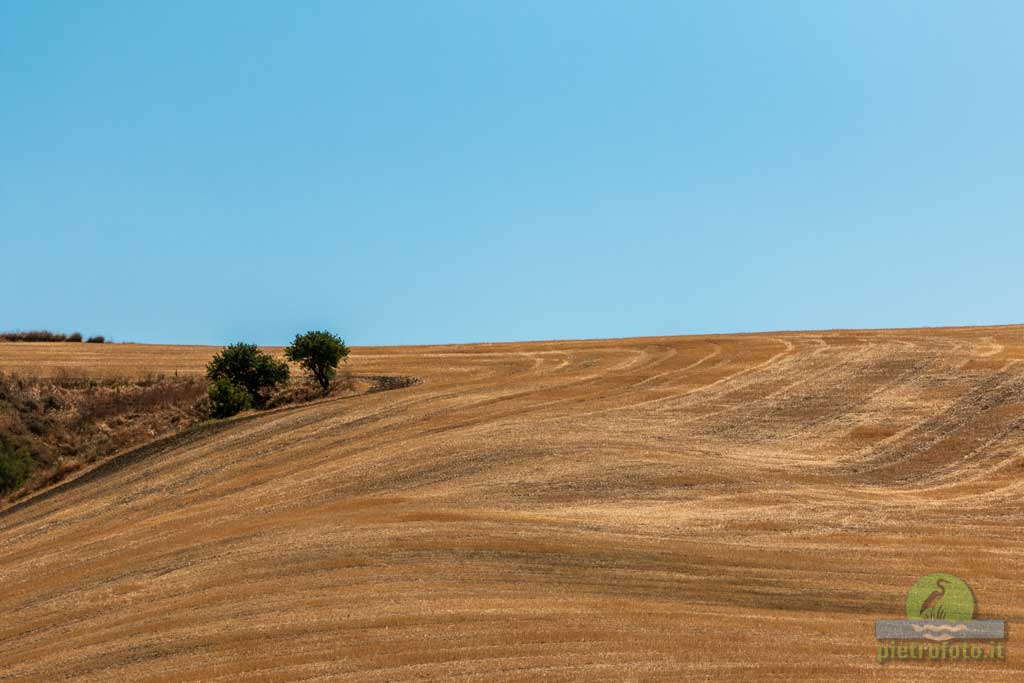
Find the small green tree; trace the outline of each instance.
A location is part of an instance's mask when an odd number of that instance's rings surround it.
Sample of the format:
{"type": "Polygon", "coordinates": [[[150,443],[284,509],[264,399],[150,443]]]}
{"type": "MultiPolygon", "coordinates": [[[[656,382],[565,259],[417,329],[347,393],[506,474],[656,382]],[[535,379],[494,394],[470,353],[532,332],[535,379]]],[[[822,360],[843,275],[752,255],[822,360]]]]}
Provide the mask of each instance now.
{"type": "Polygon", "coordinates": [[[248,392],[243,388],[221,376],[209,387],[208,392],[211,406],[210,411],[211,415],[216,418],[224,418],[232,416],[252,406],[252,400],[248,392]]]}
{"type": "Polygon", "coordinates": [[[212,359],[207,366],[207,378],[214,382],[223,378],[246,391],[254,405],[261,406],[266,402],[266,394],[288,381],[289,369],[286,362],[278,360],[259,349],[256,345],[240,342],[226,347],[212,359]]]}
{"type": "Polygon", "coordinates": [[[309,331],[304,334],[296,336],[292,344],[284,349],[285,356],[290,360],[297,363],[306,370],[321,387],[326,394],[329,390],[330,384],[336,375],[338,364],[349,356],[349,350],[344,341],[335,335],[327,331],[309,331]]]}
{"type": "Polygon", "coordinates": [[[0,436],[0,494],[15,490],[27,479],[33,468],[34,462],[26,450],[6,441],[0,436]]]}

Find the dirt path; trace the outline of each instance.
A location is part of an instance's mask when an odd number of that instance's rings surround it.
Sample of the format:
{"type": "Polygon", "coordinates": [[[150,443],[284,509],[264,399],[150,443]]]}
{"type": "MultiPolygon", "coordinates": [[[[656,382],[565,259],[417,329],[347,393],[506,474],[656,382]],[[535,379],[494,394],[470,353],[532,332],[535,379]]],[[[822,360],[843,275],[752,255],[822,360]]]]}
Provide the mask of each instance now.
{"type": "MultiPolygon", "coordinates": [[[[933,664],[875,664],[874,619],[902,617],[905,592],[920,575],[943,570],[967,579],[977,596],[980,616],[1009,619],[1008,662],[941,664],[974,677],[1011,679],[1024,671],[1024,649],[1012,641],[1024,612],[1022,529],[1024,518],[1024,331],[1020,326],[964,329],[822,332],[454,346],[357,349],[350,364],[356,373],[419,376],[424,382],[409,388],[285,409],[167,443],[58,492],[0,514],[0,679],[209,680],[217,678],[399,680],[442,678],[544,680],[730,678],[934,678],[933,664]]],[[[0,370],[133,375],[153,371],[198,373],[215,348],[123,345],[0,344],[0,370]]]]}

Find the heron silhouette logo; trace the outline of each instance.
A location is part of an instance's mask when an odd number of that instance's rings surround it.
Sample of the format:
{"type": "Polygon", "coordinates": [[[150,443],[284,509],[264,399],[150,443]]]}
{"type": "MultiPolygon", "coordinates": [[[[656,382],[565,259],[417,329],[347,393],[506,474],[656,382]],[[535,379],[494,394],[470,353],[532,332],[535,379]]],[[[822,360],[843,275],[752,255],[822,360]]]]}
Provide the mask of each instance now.
{"type": "Polygon", "coordinates": [[[906,620],[877,620],[875,630],[877,639],[913,640],[918,639],[940,642],[952,640],[1001,639],[1005,637],[1005,624],[1003,620],[988,619],[976,620],[974,616],[976,604],[974,595],[967,583],[958,577],[947,573],[933,573],[920,578],[909,590],[906,600],[906,620]]]}
{"type": "Polygon", "coordinates": [[[966,622],[973,619],[975,607],[974,595],[966,582],[950,574],[936,573],[921,577],[908,592],[906,603],[906,613],[908,620],[934,620],[960,622],[966,622]]]}

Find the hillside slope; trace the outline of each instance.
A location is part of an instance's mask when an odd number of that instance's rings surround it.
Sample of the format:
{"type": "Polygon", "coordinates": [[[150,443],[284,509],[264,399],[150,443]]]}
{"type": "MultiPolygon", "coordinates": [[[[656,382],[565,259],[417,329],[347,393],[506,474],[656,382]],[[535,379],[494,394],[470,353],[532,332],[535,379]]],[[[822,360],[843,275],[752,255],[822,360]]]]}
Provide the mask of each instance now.
{"type": "MultiPolygon", "coordinates": [[[[1024,328],[820,332],[454,346],[355,349],[351,364],[354,372],[418,376],[424,382],[406,389],[282,409],[179,440],[0,514],[0,678],[206,681],[214,678],[408,680],[430,677],[505,679],[793,678],[935,677],[935,663],[875,663],[874,619],[902,617],[905,592],[920,575],[943,570],[967,579],[978,598],[980,616],[1010,620],[1009,661],[940,664],[976,676],[1013,678],[1024,670],[1012,623],[1024,618],[1022,523],[1024,519],[1024,328]]],[[[92,372],[199,372],[214,348],[124,345],[0,344],[0,369],[46,373],[62,367],[92,372]]]]}

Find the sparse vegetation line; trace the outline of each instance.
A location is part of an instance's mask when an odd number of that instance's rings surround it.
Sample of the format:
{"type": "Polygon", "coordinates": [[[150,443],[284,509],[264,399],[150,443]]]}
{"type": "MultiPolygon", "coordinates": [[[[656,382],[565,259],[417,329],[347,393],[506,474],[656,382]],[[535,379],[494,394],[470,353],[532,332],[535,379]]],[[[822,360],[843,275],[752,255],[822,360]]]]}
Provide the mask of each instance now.
{"type": "MultiPolygon", "coordinates": [[[[79,332],[74,332],[70,334],[60,333],[44,330],[35,330],[31,331],[22,331],[0,332],[0,341],[15,342],[83,342],[83,335],[79,332]]],[[[96,335],[84,340],[88,343],[104,343],[108,340],[102,335],[96,335]]]]}

